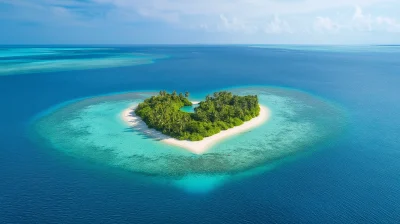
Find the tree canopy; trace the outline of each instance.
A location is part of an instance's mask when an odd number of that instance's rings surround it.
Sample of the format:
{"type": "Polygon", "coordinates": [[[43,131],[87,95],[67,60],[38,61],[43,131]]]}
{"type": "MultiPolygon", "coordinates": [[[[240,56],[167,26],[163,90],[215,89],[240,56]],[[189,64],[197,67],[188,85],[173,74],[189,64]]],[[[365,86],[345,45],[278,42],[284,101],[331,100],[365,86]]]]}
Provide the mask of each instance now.
{"type": "Polygon", "coordinates": [[[134,112],[147,124],[149,128],[153,128],[165,134],[181,140],[187,140],[196,141],[201,140],[205,137],[211,136],[218,133],[222,130],[225,130],[240,125],[249,120],[259,115],[260,109],[258,102],[258,97],[255,95],[242,96],[234,95],[230,92],[224,91],[214,93],[212,96],[208,95],[205,101],[200,102],[194,113],[185,113],[179,109],[184,106],[190,106],[193,104],[188,100],[189,92],[176,94],[176,90],[169,94],[165,91],[161,91],[158,95],[150,97],[143,102],[139,104],[134,112]]]}

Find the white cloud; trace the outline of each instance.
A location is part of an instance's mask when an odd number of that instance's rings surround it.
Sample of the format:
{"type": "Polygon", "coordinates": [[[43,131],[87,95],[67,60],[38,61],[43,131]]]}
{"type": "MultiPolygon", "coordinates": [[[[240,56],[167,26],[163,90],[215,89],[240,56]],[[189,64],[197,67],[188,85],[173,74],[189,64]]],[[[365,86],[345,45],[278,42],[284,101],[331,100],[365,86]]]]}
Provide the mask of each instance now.
{"type": "Polygon", "coordinates": [[[293,32],[290,26],[287,21],[282,20],[276,15],[275,15],[272,21],[268,23],[264,31],[268,34],[274,34],[289,33],[293,33],[293,32]]]}
{"type": "Polygon", "coordinates": [[[157,29],[174,27],[188,32],[197,31],[207,31],[206,35],[220,36],[236,35],[247,34],[242,39],[256,37],[260,40],[290,38],[297,40],[300,35],[308,37],[322,33],[353,36],[352,34],[385,36],[389,32],[400,32],[400,15],[396,15],[396,6],[400,7],[398,0],[336,0],[332,1],[310,0],[88,0],[84,1],[78,0],[0,0],[0,2],[13,6],[16,10],[9,13],[0,14],[0,19],[25,21],[60,27],[65,26],[75,27],[83,25],[100,28],[105,26],[113,28],[119,27],[136,29],[135,25],[141,24],[137,27],[146,27],[145,31],[151,33],[157,33],[157,29]],[[383,8],[392,7],[392,14],[388,14],[383,8]],[[227,32],[227,35],[218,32],[227,32]]]}
{"type": "Polygon", "coordinates": [[[370,14],[366,15],[364,14],[362,8],[359,6],[357,6],[356,5],[355,10],[352,20],[352,28],[358,31],[372,31],[373,21],[372,17],[370,14]]]}
{"type": "MultiPolygon", "coordinates": [[[[288,1],[276,0],[204,0],[200,1],[196,0],[98,0],[91,0],[100,4],[104,4],[112,6],[113,10],[119,11],[125,14],[139,14],[145,18],[152,18],[171,23],[176,23],[179,18],[181,26],[193,27],[196,24],[206,24],[210,27],[219,26],[215,24],[224,22],[226,31],[240,30],[253,33],[256,26],[259,31],[265,30],[269,33],[274,33],[282,31],[279,27],[287,26],[283,23],[293,23],[285,18],[292,15],[303,19],[313,20],[316,16],[306,16],[310,14],[320,11],[332,10],[345,7],[351,7],[355,5],[359,5],[363,7],[384,2],[391,2],[395,0],[338,0],[332,1],[310,0],[292,0],[288,1]],[[270,18],[275,15],[280,15],[280,20],[286,19],[279,24],[282,21],[270,21],[270,18]],[[266,29],[264,24],[268,24],[266,29]]],[[[224,27],[220,23],[219,27],[224,27]]]]}
{"type": "Polygon", "coordinates": [[[249,33],[253,33],[257,31],[258,27],[253,25],[249,24],[248,24],[244,21],[235,17],[231,18],[229,18],[226,16],[222,14],[218,16],[219,17],[222,23],[218,25],[218,29],[223,31],[242,32],[249,33]]]}
{"type": "Polygon", "coordinates": [[[360,6],[356,6],[354,14],[352,20],[352,28],[356,31],[377,31],[396,32],[400,32],[400,24],[393,18],[385,16],[374,16],[370,14],[365,14],[360,6]]]}
{"type": "Polygon", "coordinates": [[[384,16],[375,16],[369,13],[365,13],[363,9],[359,6],[355,6],[354,12],[350,17],[344,18],[339,22],[331,18],[332,17],[320,16],[316,17],[313,25],[314,31],[321,33],[335,33],[344,32],[348,33],[377,32],[400,32],[400,25],[395,18],[384,16]]]}
{"type": "Polygon", "coordinates": [[[323,10],[341,7],[345,6],[349,7],[353,5],[367,6],[376,3],[393,1],[391,0],[338,0],[332,1],[310,0],[293,0],[289,1],[269,0],[205,0],[201,1],[193,0],[145,0],[93,0],[93,1],[104,4],[105,3],[113,5],[122,9],[130,10],[145,9],[149,9],[156,13],[176,12],[183,15],[219,15],[221,14],[230,16],[234,15],[238,17],[247,19],[264,17],[267,15],[281,14],[279,15],[298,13],[307,13],[319,10],[323,10]]]}
{"type": "Polygon", "coordinates": [[[400,32],[400,23],[395,20],[395,19],[387,17],[381,17],[381,16],[376,18],[376,22],[379,26],[380,27],[385,30],[389,32],[400,32]]]}
{"type": "Polygon", "coordinates": [[[332,20],[331,18],[327,17],[322,17],[318,16],[314,22],[314,23],[313,27],[315,31],[322,33],[328,32],[329,33],[335,33],[339,31],[340,29],[340,25],[332,20]]]}

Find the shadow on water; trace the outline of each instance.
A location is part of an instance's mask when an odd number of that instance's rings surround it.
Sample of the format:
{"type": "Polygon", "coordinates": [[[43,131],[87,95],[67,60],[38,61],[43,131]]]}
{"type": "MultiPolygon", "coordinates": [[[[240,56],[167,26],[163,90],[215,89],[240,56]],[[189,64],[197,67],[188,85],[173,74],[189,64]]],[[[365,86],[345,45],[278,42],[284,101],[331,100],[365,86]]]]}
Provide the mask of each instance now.
{"type": "Polygon", "coordinates": [[[301,94],[280,89],[262,88],[257,88],[240,90],[241,93],[261,94],[264,101],[269,103],[274,111],[274,117],[266,126],[242,134],[214,147],[208,152],[200,156],[191,154],[185,150],[176,150],[165,144],[152,144],[171,138],[149,127],[132,110],[124,114],[124,126],[121,121],[121,111],[137,100],[143,100],[143,93],[127,94],[86,99],[71,104],[44,117],[43,130],[45,141],[54,142],[54,148],[75,156],[93,160],[98,163],[116,167],[146,176],[155,176],[163,182],[175,185],[189,191],[200,191],[211,190],[229,180],[233,180],[245,173],[254,174],[254,170],[266,166],[268,171],[283,158],[292,158],[302,151],[308,151],[319,142],[326,142],[326,136],[332,136],[332,132],[326,129],[333,123],[337,123],[333,117],[343,118],[340,113],[326,114],[332,106],[307,94],[301,94]],[[312,129],[311,123],[319,127],[319,129],[312,129]],[[78,129],[84,129],[84,133],[76,133],[78,129]],[[195,187],[202,186],[202,190],[195,187]]]}
{"type": "Polygon", "coordinates": [[[138,116],[135,114],[133,110],[129,113],[130,120],[125,122],[129,122],[131,127],[125,129],[124,132],[130,132],[142,137],[144,139],[151,139],[156,141],[160,141],[165,140],[170,138],[171,137],[165,135],[158,131],[154,129],[149,128],[145,122],[138,116]]]}

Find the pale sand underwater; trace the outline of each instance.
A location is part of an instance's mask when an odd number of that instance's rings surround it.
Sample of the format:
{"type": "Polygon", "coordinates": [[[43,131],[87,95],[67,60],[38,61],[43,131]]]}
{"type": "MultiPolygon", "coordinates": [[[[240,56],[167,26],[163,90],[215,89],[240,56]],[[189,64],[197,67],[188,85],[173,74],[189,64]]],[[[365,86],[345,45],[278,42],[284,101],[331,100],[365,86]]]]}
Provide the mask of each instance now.
{"type": "MultiPolygon", "coordinates": [[[[137,104],[126,109],[122,112],[121,117],[128,125],[135,129],[140,131],[156,140],[160,140],[164,143],[180,147],[191,152],[195,154],[202,154],[206,152],[214,145],[225,139],[238,134],[248,131],[257,127],[268,121],[271,115],[270,109],[265,106],[260,105],[260,114],[256,117],[250,120],[245,122],[241,126],[236,126],[227,130],[223,130],[217,134],[205,138],[199,141],[179,140],[166,135],[154,129],[148,128],[146,123],[138,116],[134,112],[137,104]]],[[[193,102],[191,103],[195,104],[198,102],[193,102]]]]}
{"type": "MultiPolygon", "coordinates": [[[[259,95],[259,104],[267,106],[271,113],[267,122],[255,128],[216,142],[199,156],[199,151],[193,152],[185,148],[161,141],[171,137],[160,135],[153,137],[145,134],[143,130],[148,130],[147,125],[142,125],[143,131],[137,126],[132,128],[130,123],[123,120],[123,111],[127,109],[126,115],[132,112],[132,108],[155,92],[137,92],[102,96],[80,100],[59,108],[51,109],[46,113],[37,118],[33,125],[34,131],[32,136],[41,144],[45,144],[74,157],[92,160],[107,165],[121,168],[146,175],[179,178],[189,175],[210,175],[242,172],[251,169],[273,163],[302,151],[311,151],[319,144],[329,140],[341,130],[343,118],[341,111],[334,106],[311,95],[299,91],[279,88],[255,87],[232,89],[233,93],[240,95],[259,95]]],[[[198,146],[200,142],[191,142],[198,146]]]]}

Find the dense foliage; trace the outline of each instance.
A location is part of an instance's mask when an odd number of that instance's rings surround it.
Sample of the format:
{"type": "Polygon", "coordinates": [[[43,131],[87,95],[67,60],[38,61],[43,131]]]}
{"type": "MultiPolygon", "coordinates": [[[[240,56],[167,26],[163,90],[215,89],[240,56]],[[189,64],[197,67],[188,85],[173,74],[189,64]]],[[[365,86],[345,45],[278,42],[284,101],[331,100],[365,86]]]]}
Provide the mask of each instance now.
{"type": "Polygon", "coordinates": [[[232,93],[224,91],[215,93],[211,96],[207,96],[205,101],[200,102],[194,113],[185,113],[179,109],[184,106],[190,106],[193,104],[188,100],[189,94],[187,91],[184,96],[182,93],[178,94],[174,91],[171,95],[165,91],[160,91],[159,95],[147,99],[142,103],[139,104],[135,111],[136,115],[142,118],[149,128],[153,128],[165,134],[178,139],[196,141],[218,133],[222,130],[225,130],[243,124],[244,121],[247,121],[259,115],[260,109],[258,102],[258,97],[255,95],[241,96],[233,95],[232,93]]]}

